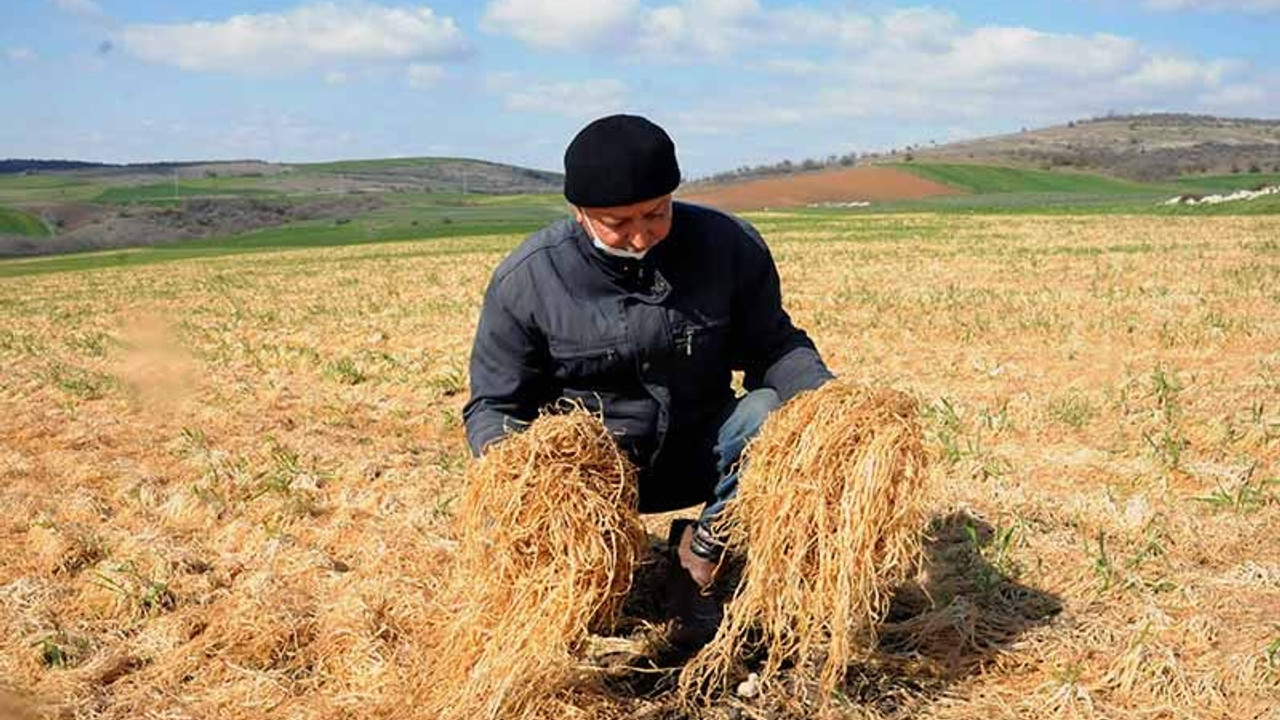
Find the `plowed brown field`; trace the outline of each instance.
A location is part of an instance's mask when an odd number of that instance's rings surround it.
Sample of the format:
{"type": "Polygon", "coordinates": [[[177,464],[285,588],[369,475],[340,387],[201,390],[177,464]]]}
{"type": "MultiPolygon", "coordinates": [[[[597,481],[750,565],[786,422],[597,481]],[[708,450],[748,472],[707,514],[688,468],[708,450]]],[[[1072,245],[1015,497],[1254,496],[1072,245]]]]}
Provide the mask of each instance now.
{"type": "Polygon", "coordinates": [[[816,203],[907,200],[934,196],[962,194],[957,189],[894,169],[878,167],[860,167],[848,169],[830,170],[700,188],[680,195],[681,199],[734,211],[803,206],[816,203]]]}

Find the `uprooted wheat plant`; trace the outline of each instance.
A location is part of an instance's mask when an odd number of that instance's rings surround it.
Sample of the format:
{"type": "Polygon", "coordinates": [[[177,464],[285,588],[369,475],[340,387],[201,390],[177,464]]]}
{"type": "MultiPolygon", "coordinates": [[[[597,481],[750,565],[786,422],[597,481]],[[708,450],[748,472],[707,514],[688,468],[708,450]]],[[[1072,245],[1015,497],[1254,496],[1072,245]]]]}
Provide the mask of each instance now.
{"type": "Polygon", "coordinates": [[[581,681],[577,656],[591,629],[609,627],[631,585],[633,569],[647,538],[637,512],[636,469],[621,452],[600,419],[579,407],[566,413],[543,415],[526,430],[496,443],[468,472],[459,518],[460,548],[448,582],[440,595],[440,619],[425,653],[430,659],[424,677],[421,709],[438,720],[529,717],[546,711],[546,703],[581,681]]]}
{"type": "Polygon", "coordinates": [[[765,692],[805,696],[820,705],[831,697],[849,664],[874,650],[875,626],[888,606],[891,589],[917,567],[925,522],[925,460],[917,404],[904,393],[835,380],[814,391],[802,393],[775,412],[745,451],[738,493],[726,508],[721,525],[730,546],[747,554],[740,584],[714,640],[687,665],[680,680],[683,693],[705,700],[726,689],[734,667],[753,644],[768,655],[758,675],[765,692]],[[785,665],[793,665],[788,688],[774,687],[785,665]]]}

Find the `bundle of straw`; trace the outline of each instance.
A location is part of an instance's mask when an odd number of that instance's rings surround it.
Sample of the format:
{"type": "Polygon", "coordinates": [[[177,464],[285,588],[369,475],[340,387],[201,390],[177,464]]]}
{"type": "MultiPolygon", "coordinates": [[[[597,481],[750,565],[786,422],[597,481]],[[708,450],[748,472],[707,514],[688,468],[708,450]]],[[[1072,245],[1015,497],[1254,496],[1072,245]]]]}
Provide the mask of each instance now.
{"type": "Polygon", "coordinates": [[[540,417],[526,431],[503,440],[470,468],[458,519],[461,544],[453,574],[440,594],[442,615],[429,651],[431,664],[421,696],[424,715],[438,720],[531,717],[583,679],[573,655],[586,641],[590,627],[612,623],[630,586],[633,567],[647,539],[638,515],[636,471],[597,417],[578,407],[566,413],[540,417]]]}
{"type": "Polygon", "coordinates": [[[925,460],[915,401],[903,393],[836,381],[799,395],[775,412],[745,451],[738,493],[721,518],[731,547],[748,550],[742,579],[716,638],[687,665],[680,678],[680,690],[685,700],[705,702],[725,688],[731,668],[752,645],[753,628],[759,628],[767,658],[758,675],[762,691],[775,690],[781,667],[793,663],[791,696],[817,684],[820,704],[826,704],[851,661],[874,647],[876,623],[884,616],[892,587],[917,567],[926,517],[924,504],[925,460]]]}

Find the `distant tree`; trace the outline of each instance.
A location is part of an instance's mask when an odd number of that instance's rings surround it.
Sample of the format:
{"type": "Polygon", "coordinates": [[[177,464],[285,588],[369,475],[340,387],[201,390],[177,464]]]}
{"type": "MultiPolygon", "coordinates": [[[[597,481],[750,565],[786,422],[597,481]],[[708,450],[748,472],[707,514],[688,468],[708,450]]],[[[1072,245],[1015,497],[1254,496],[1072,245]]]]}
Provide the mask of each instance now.
{"type": "Polygon", "coordinates": [[[1257,174],[1261,173],[1261,168],[1256,162],[1249,164],[1248,171],[1251,174],[1257,174]]]}
{"type": "Polygon", "coordinates": [[[914,156],[912,152],[907,152],[904,157],[905,162],[914,162],[914,156]]]}

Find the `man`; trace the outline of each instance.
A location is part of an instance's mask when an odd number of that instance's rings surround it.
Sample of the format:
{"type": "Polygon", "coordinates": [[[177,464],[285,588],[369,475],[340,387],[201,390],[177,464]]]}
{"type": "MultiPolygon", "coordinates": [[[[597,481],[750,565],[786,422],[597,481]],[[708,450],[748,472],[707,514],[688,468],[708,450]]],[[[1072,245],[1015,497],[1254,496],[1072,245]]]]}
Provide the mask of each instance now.
{"type": "Polygon", "coordinates": [[[677,648],[693,650],[711,639],[722,617],[721,608],[708,592],[723,548],[711,524],[736,489],[738,458],[747,440],[758,431],[768,413],[799,391],[814,388],[832,377],[806,334],[795,327],[781,305],[778,273],[763,240],[749,224],[715,210],[672,201],[681,177],[673,143],[662,129],[640,116],[616,115],[594,121],[575,136],[565,152],[565,194],[574,215],[533,234],[498,266],[487,289],[470,362],[471,396],[464,410],[468,441],[477,456],[492,442],[534,420],[540,408],[561,398],[577,400],[597,411],[640,470],[640,512],[660,512],[706,504],[697,522],[674,522],[667,544],[677,549],[668,584],[668,602],[673,621],[668,638],[677,648]],[[732,370],[744,370],[747,395],[736,399],[730,385],[732,370]]]}

